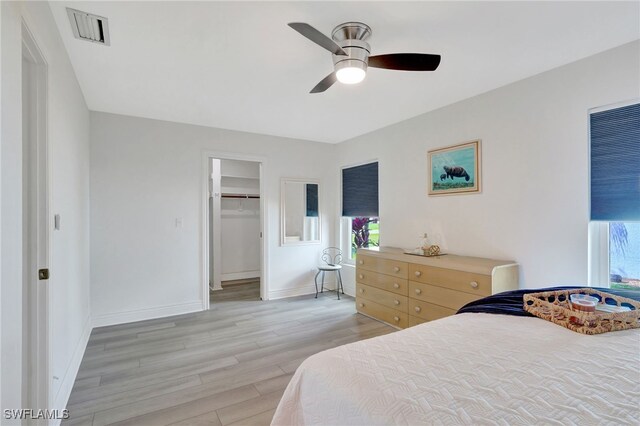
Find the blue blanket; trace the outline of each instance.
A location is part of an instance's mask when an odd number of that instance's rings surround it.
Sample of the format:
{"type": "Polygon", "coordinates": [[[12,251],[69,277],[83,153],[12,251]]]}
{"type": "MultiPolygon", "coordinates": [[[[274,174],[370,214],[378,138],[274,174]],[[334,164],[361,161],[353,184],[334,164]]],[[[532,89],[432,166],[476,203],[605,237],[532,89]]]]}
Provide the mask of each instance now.
{"type": "MultiPolygon", "coordinates": [[[[563,287],[554,287],[539,289],[526,289],[510,291],[496,294],[469,303],[458,310],[457,314],[466,313],[480,313],[501,314],[517,316],[534,316],[523,309],[523,294],[547,291],[565,290],[585,287],[569,286],[563,287]]],[[[640,301],[640,291],[604,288],[595,288],[593,289],[640,301]]]]}

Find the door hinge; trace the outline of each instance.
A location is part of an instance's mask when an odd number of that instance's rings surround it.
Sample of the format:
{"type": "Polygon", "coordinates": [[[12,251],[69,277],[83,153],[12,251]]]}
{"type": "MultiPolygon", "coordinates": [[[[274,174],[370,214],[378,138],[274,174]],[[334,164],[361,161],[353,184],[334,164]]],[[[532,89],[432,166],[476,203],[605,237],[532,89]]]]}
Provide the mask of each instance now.
{"type": "Polygon", "coordinates": [[[40,269],[38,270],[38,274],[39,280],[48,280],[49,278],[49,269],[47,268],[45,269],[40,269]]]}

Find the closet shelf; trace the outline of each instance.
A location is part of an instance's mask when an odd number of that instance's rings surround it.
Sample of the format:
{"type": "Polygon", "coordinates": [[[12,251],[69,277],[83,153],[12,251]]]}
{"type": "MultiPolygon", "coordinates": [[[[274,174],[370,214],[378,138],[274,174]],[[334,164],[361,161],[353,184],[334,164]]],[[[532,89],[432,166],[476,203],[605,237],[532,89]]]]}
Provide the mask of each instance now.
{"type": "Polygon", "coordinates": [[[259,199],[261,195],[257,194],[253,194],[235,193],[227,193],[223,192],[221,195],[221,198],[232,199],[259,199]]]}
{"type": "Polygon", "coordinates": [[[225,174],[221,174],[221,178],[225,178],[242,179],[259,181],[259,177],[247,176],[237,175],[225,174]]]}
{"type": "Polygon", "coordinates": [[[220,217],[223,218],[259,218],[259,212],[253,211],[243,210],[245,211],[222,210],[220,217]]]}
{"type": "Polygon", "coordinates": [[[229,194],[254,195],[259,196],[260,192],[258,188],[244,187],[223,186],[220,191],[222,195],[229,194]]]}

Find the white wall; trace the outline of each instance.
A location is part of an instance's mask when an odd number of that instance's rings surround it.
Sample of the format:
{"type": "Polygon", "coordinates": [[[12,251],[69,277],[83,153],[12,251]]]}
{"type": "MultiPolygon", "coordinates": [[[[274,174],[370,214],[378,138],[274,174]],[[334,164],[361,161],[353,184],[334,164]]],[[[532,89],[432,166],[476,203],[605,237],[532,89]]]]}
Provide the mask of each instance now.
{"type": "MultiPolygon", "coordinates": [[[[588,201],[588,109],[640,96],[640,42],[634,42],[362,136],[337,145],[340,166],[375,158],[379,160],[381,242],[387,246],[416,247],[420,233],[439,234],[447,252],[475,256],[516,260],[521,266],[521,287],[533,287],[587,283],[587,226],[589,218],[588,201]],[[482,194],[439,197],[427,197],[427,150],[482,138],[482,194]]],[[[345,287],[353,282],[353,269],[345,272],[345,287]]]]}
{"type": "Polygon", "coordinates": [[[52,214],[57,213],[62,216],[62,230],[51,232],[50,295],[51,375],[60,378],[53,381],[52,408],[63,408],[74,381],[89,331],[89,113],[47,3],[43,2],[2,2],[1,47],[2,126],[1,131],[1,230],[2,234],[1,285],[2,397],[1,408],[21,408],[21,374],[26,354],[22,352],[22,260],[22,128],[21,85],[22,48],[21,23],[24,19],[34,36],[48,64],[48,111],[50,186],[50,205],[52,214]]]}
{"type": "Polygon", "coordinates": [[[1,240],[0,299],[1,303],[0,334],[2,349],[0,361],[2,375],[0,408],[21,408],[22,354],[21,346],[22,338],[22,258],[22,238],[21,225],[22,221],[21,180],[22,132],[21,115],[21,43],[20,13],[14,5],[2,2],[0,6],[2,11],[0,29],[0,52],[2,56],[0,64],[0,74],[2,117],[0,156],[1,209],[0,218],[1,240]]]}
{"type": "MultiPolygon", "coordinates": [[[[3,307],[2,298],[3,288],[2,283],[4,282],[3,277],[2,258],[3,247],[2,240],[4,242],[2,229],[4,228],[4,223],[2,219],[2,215],[4,202],[4,191],[3,187],[2,168],[3,168],[2,155],[2,144],[0,144],[0,365],[3,365],[4,360],[3,356],[2,343],[4,339],[4,335],[2,326],[3,320],[3,307]]],[[[2,74],[4,74],[4,68],[2,65],[3,60],[0,57],[0,143],[4,140],[5,135],[2,131],[3,127],[3,110],[2,105],[4,100],[3,93],[3,83],[2,74]]],[[[3,34],[3,24],[4,20],[3,16],[7,14],[2,11],[5,9],[0,6],[0,54],[4,49],[4,45],[2,44],[3,34]]],[[[2,368],[0,368],[0,409],[4,409],[4,402],[2,390],[3,386],[3,377],[2,368]]]]}
{"type": "Polygon", "coordinates": [[[222,281],[260,277],[260,199],[223,199],[221,203],[221,263],[222,281]]]}
{"type": "MultiPolygon", "coordinates": [[[[320,253],[320,245],[299,247],[280,247],[279,239],[280,178],[285,177],[302,177],[322,180],[323,212],[334,212],[334,206],[328,202],[329,188],[335,188],[334,176],[325,166],[331,161],[333,150],[331,145],[95,112],[91,114],[91,245],[92,304],[93,314],[98,325],[201,309],[203,287],[201,250],[204,236],[202,220],[202,159],[204,151],[229,152],[265,158],[263,181],[266,193],[267,235],[270,251],[268,277],[270,298],[312,292],[314,272],[320,253]],[[175,220],[183,217],[183,228],[176,228],[175,220]]],[[[331,230],[329,218],[325,214],[323,244],[327,243],[331,230]]]]}

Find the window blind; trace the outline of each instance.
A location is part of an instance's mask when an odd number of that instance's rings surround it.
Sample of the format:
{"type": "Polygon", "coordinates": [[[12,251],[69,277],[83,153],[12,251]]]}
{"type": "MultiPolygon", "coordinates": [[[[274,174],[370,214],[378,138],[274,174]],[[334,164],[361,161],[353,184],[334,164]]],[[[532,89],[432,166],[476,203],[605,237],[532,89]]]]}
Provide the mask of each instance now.
{"type": "Polygon", "coordinates": [[[375,162],[355,167],[342,169],[342,216],[349,217],[379,217],[378,200],[378,162],[375,162]]]}
{"type": "Polygon", "coordinates": [[[306,184],[306,217],[318,217],[318,184],[306,184]]]}
{"type": "Polygon", "coordinates": [[[591,152],[591,175],[590,184],[591,206],[591,220],[600,221],[640,221],[640,103],[590,114],[591,152]]]}

